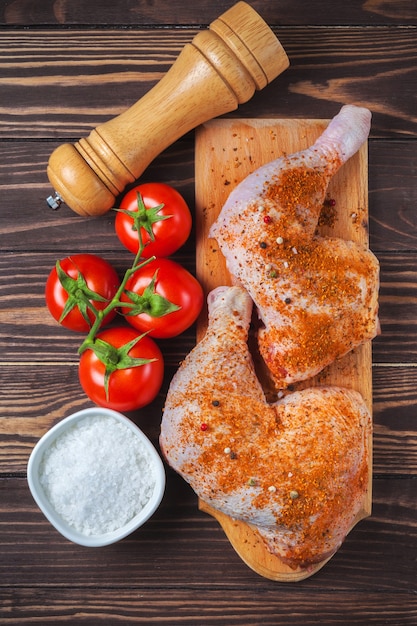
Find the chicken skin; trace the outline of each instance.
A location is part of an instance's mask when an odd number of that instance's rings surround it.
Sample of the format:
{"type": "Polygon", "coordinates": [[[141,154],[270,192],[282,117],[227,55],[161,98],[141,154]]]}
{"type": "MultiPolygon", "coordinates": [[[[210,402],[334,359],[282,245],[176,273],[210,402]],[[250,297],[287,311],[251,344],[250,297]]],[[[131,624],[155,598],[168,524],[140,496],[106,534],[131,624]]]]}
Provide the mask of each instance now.
{"type": "Polygon", "coordinates": [[[293,383],[311,378],[335,360],[378,334],[378,303],[379,267],[377,259],[367,247],[337,238],[322,238],[315,233],[331,176],[365,143],[369,133],[371,113],[366,109],[349,105],[342,108],[313,146],[290,156],[280,158],[259,168],[240,183],[229,196],[210,232],[210,236],[216,239],[225,258],[229,272],[248,291],[256,306],[261,324],[258,335],[259,349],[277,388],[284,388],[293,383]]]}
{"type": "Polygon", "coordinates": [[[256,375],[247,342],[252,306],[252,301],[247,291],[238,286],[217,288],[208,295],[209,319],[207,333],[181,364],[170,385],[163,414],[160,439],[161,448],[168,462],[192,487],[205,502],[228,515],[252,525],[259,533],[270,551],[292,567],[306,567],[330,557],[338,548],[352,525],[361,507],[368,483],[368,445],[371,423],[370,413],[358,392],[332,387],[311,388],[289,394],[274,404],[268,404],[256,375]]]}

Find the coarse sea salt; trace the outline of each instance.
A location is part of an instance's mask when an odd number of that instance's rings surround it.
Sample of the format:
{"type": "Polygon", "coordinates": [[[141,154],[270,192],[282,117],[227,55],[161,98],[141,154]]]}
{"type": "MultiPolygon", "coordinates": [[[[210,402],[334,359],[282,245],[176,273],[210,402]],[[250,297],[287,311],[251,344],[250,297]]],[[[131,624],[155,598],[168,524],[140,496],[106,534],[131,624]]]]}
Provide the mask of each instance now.
{"type": "Polygon", "coordinates": [[[104,534],[121,528],[140,512],[152,496],[155,486],[155,477],[152,460],[143,443],[133,435],[130,428],[112,417],[99,415],[91,417],[76,423],[56,439],[52,445],[45,451],[39,469],[39,480],[46,496],[57,513],[66,523],[79,532],[87,536],[104,534]]]}

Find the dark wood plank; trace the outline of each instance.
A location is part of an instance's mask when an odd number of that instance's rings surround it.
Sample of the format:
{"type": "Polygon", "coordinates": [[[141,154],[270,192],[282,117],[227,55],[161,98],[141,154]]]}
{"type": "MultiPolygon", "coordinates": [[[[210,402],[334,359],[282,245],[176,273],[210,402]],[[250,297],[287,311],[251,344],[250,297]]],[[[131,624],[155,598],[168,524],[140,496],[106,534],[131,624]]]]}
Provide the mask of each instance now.
{"type": "Polygon", "coordinates": [[[135,34],[124,31],[25,31],[2,33],[0,48],[2,60],[0,64],[3,114],[2,135],[12,137],[58,136],[76,137],[86,135],[94,126],[118,114],[135,102],[159,80],[168,70],[185,44],[196,34],[195,30],[184,30],[169,29],[159,32],[157,38],[154,32],[145,29],[135,34]]]}
{"type": "Polygon", "coordinates": [[[313,597],[317,590],[356,592],[411,592],[415,584],[416,504],[413,479],[375,478],[373,515],[359,523],[348,536],[340,550],[323,569],[312,578],[286,587],[262,577],[252,571],[239,559],[217,523],[210,517],[198,511],[196,498],[189,488],[178,476],[168,472],[166,496],[154,517],[144,526],[125,540],[102,549],[87,549],[68,542],[53,529],[33,502],[24,478],[0,478],[0,530],[2,538],[2,549],[0,557],[0,578],[10,589],[29,587],[41,589],[46,586],[73,589],[73,599],[80,588],[101,589],[131,589],[134,596],[151,589],[199,589],[203,595],[208,588],[222,590],[224,598],[240,597],[249,591],[300,590],[313,597]]]}
{"type": "Polygon", "coordinates": [[[417,437],[415,416],[417,380],[416,367],[404,367],[393,365],[389,366],[373,365],[373,419],[374,425],[373,470],[375,475],[384,474],[400,475],[417,473],[417,437]]]}
{"type": "MultiPolygon", "coordinates": [[[[293,108],[292,116],[299,117],[294,111],[309,111],[309,118],[333,117],[335,106],[347,103],[366,105],[373,113],[372,136],[395,137],[414,137],[416,128],[415,110],[412,102],[416,68],[416,28],[407,29],[363,28],[345,28],[331,29],[318,27],[309,29],[284,29],[278,34],[291,62],[290,68],[268,87],[271,94],[271,117],[275,115],[282,116],[282,94],[286,94],[286,104],[293,108]],[[404,99],[397,97],[401,93],[404,99]]],[[[262,103],[262,91],[252,100],[249,106],[262,103]]],[[[257,116],[267,117],[261,109],[257,116]]]]}
{"type": "Polygon", "coordinates": [[[363,626],[373,624],[389,626],[414,626],[416,618],[417,603],[414,597],[406,593],[378,593],[360,589],[356,592],[354,601],[344,592],[318,590],[311,595],[299,590],[279,587],[258,592],[249,586],[237,593],[231,594],[215,588],[207,589],[145,589],[138,593],[133,588],[105,589],[98,595],[97,591],[85,588],[76,590],[55,588],[0,590],[0,618],[12,620],[18,626],[29,626],[33,624],[56,624],[62,621],[90,626],[117,624],[187,624],[202,626],[215,626],[222,623],[231,626],[289,626],[299,624],[314,626],[318,624],[333,626],[346,626],[348,617],[349,626],[363,626]]]}
{"type": "MultiPolygon", "coordinates": [[[[197,8],[195,3],[185,3],[179,0],[144,2],[134,2],[130,0],[119,0],[116,4],[111,0],[103,0],[99,3],[89,2],[82,0],[63,0],[58,3],[51,0],[15,0],[11,2],[5,2],[0,15],[0,24],[11,25],[44,24],[61,25],[84,24],[92,25],[109,24],[131,25],[144,24],[155,25],[179,23],[184,24],[208,24],[235,3],[217,0],[199,0],[197,8]]],[[[335,12],[333,0],[323,0],[313,3],[306,3],[301,11],[299,5],[291,0],[282,0],[278,3],[267,0],[251,0],[250,4],[271,24],[339,25],[386,24],[415,24],[416,17],[416,8],[413,0],[402,0],[392,3],[381,0],[352,0],[348,3],[339,4],[335,12]]]]}
{"type": "MultiPolygon", "coordinates": [[[[72,364],[59,363],[59,352],[55,362],[22,362],[15,365],[0,365],[0,376],[3,392],[0,396],[0,475],[10,472],[24,473],[30,453],[37,440],[58,421],[73,412],[92,405],[79,386],[76,355],[72,364]]],[[[417,430],[415,418],[415,408],[417,400],[417,375],[415,366],[373,366],[373,389],[374,449],[373,468],[374,474],[399,475],[417,475],[417,430]]],[[[164,400],[168,386],[176,368],[169,363],[161,391],[152,404],[129,415],[146,433],[157,444],[164,400]]],[[[184,356],[191,347],[193,339],[189,336],[189,345],[183,345],[184,356]]],[[[172,359],[179,358],[179,352],[175,350],[172,359]]],[[[170,360],[162,345],[166,362],[170,360]]]]}
{"type": "MultiPolygon", "coordinates": [[[[79,251],[115,251],[120,249],[113,230],[114,215],[110,213],[98,218],[81,218],[64,205],[55,213],[46,205],[45,198],[53,192],[46,175],[46,167],[49,156],[59,143],[55,142],[33,141],[28,142],[0,142],[0,178],[2,205],[0,213],[0,234],[2,251],[43,251],[61,253],[79,251]]],[[[417,212],[417,187],[415,183],[415,172],[417,168],[417,140],[387,140],[371,139],[369,143],[369,194],[370,216],[370,246],[377,254],[381,251],[417,251],[417,212]]],[[[145,171],[139,182],[162,181],[172,185],[183,195],[190,207],[194,212],[194,133],[191,133],[163,152],[145,171]]],[[[193,257],[194,249],[193,235],[181,254],[193,257]]]]}
{"type": "MultiPolygon", "coordinates": [[[[56,260],[79,250],[75,243],[72,252],[67,243],[61,251],[40,254],[29,252],[4,254],[0,259],[0,300],[2,304],[0,314],[3,330],[0,335],[1,363],[16,362],[26,362],[30,352],[30,360],[36,363],[48,361],[54,363],[75,363],[78,348],[82,340],[81,336],[63,328],[48,314],[44,298],[44,287],[50,270],[54,267],[56,260]]],[[[415,364],[417,360],[417,343],[415,329],[417,314],[416,306],[417,256],[416,252],[390,253],[380,252],[378,256],[381,266],[380,311],[382,334],[373,341],[373,362],[389,364],[415,364]]],[[[195,333],[193,328],[180,336],[163,342],[169,365],[175,365],[194,341],[195,333]]],[[[118,251],[97,251],[116,268],[121,277],[132,262],[132,256],[120,246],[118,251]]],[[[190,255],[178,254],[175,258],[193,273],[194,259],[190,255]]],[[[97,250],[92,246],[84,251],[97,250]]],[[[113,245],[117,249],[118,239],[113,245]]]]}
{"type": "Polygon", "coordinates": [[[417,142],[413,140],[409,141],[382,141],[377,140],[369,142],[369,213],[370,241],[371,247],[378,255],[378,251],[398,251],[417,250],[417,217],[415,209],[417,205],[417,187],[415,183],[415,173],[417,169],[417,142]]]}
{"type": "MultiPolygon", "coordinates": [[[[152,30],[38,31],[3,31],[0,46],[0,84],[2,92],[2,103],[0,109],[0,138],[76,138],[87,135],[94,127],[128,108],[153,86],[168,70],[185,44],[196,34],[197,30],[168,28],[156,33],[152,30]]],[[[246,117],[300,116],[314,118],[332,117],[343,103],[362,103],[374,111],[373,136],[416,138],[417,130],[413,98],[417,72],[417,30],[411,27],[303,28],[283,27],[276,31],[291,61],[290,68],[268,86],[239,108],[239,114],[246,117]]]]}
{"type": "Polygon", "coordinates": [[[416,282],[414,253],[381,253],[377,255],[380,260],[381,269],[380,311],[382,334],[374,342],[374,352],[375,360],[386,363],[409,363],[416,362],[417,355],[416,351],[417,347],[413,341],[417,316],[415,290],[416,282]]]}

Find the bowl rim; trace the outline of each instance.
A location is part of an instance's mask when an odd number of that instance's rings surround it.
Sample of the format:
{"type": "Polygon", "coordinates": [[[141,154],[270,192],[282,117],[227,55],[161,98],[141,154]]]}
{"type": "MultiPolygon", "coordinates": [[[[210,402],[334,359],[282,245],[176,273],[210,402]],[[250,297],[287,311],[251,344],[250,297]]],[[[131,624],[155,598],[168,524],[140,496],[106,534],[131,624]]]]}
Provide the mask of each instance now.
{"type": "Polygon", "coordinates": [[[43,514],[57,531],[67,539],[77,544],[88,547],[99,547],[111,544],[123,539],[145,523],[153,514],[160,505],[165,491],[166,477],[164,466],[161,458],[156,449],[149,439],[133,421],[124,415],[114,410],[97,406],[80,410],[64,418],[49,429],[39,440],[34,447],[30,455],[27,466],[27,480],[31,494],[43,514]],[[85,535],[68,524],[55,510],[49,501],[40,483],[39,476],[39,468],[44,453],[57,438],[75,424],[89,417],[104,416],[112,417],[124,424],[140,439],[150,455],[155,470],[155,486],[151,497],[139,513],[119,529],[98,535],[85,535]]]}

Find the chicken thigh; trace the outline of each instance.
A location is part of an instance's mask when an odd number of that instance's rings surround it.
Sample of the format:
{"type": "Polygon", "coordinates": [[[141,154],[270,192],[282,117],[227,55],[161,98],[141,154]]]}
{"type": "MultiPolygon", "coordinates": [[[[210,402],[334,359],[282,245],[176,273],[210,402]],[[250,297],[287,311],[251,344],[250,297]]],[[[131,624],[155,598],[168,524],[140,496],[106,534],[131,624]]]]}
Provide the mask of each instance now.
{"type": "Polygon", "coordinates": [[[329,557],[338,549],[361,508],[368,481],[368,441],[372,420],[365,404],[358,392],[336,387],[310,388],[287,395],[274,404],[268,404],[256,375],[247,344],[252,305],[251,298],[243,287],[218,287],[208,296],[209,318],[206,335],[181,364],[170,385],[163,414],[160,439],[161,448],[168,462],[192,487],[205,502],[232,517],[251,524],[259,533],[270,551],[292,567],[305,567],[329,557]]]}
{"type": "Polygon", "coordinates": [[[337,238],[322,238],[315,233],[330,179],[367,139],[371,115],[367,109],[348,105],[343,107],[312,147],[287,157],[283,157],[261,167],[241,182],[231,193],[215,223],[211,227],[210,236],[217,240],[230,272],[248,291],[256,305],[261,323],[258,337],[260,352],[278,389],[312,377],[333,361],[378,334],[378,304],[379,267],[377,260],[367,247],[337,238]]]}

